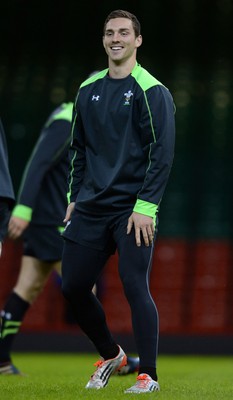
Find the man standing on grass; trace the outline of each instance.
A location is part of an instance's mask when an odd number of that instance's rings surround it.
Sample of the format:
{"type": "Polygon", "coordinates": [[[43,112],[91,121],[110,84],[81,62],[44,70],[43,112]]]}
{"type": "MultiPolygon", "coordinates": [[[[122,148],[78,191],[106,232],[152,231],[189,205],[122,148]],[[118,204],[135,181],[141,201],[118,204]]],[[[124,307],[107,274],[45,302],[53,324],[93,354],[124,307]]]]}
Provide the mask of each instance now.
{"type": "Polygon", "coordinates": [[[103,44],[108,57],[108,67],[82,83],[78,91],[74,107],[72,126],[72,141],[70,151],[69,204],[65,218],[67,226],[63,234],[65,240],[62,263],[63,293],[72,306],[79,326],[92,342],[101,356],[101,360],[96,363],[97,369],[86,385],[86,389],[99,389],[106,386],[111,375],[125,364],[127,358],[123,350],[114,340],[108,328],[103,308],[92,292],[92,288],[102,271],[108,259],[117,249],[119,256],[119,272],[125,294],[131,309],[133,331],[140,360],[139,372],[136,383],[124,392],[129,393],[145,393],[159,390],[156,366],[158,342],[158,313],[149,289],[149,278],[157,226],[157,215],[168,179],[173,160],[175,131],[173,99],[167,88],[136,62],[137,49],[143,44],[139,22],[135,15],[123,10],[117,10],[110,13],[104,23],[103,44]]]}

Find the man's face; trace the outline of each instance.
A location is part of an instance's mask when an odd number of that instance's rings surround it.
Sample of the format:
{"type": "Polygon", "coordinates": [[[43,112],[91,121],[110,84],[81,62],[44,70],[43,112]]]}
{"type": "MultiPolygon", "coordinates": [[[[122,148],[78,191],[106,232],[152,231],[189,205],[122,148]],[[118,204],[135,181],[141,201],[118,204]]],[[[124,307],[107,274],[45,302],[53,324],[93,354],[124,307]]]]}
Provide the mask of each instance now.
{"type": "Polygon", "coordinates": [[[130,58],[136,54],[136,50],[141,44],[142,38],[140,34],[136,39],[135,34],[131,20],[127,18],[115,18],[108,21],[103,38],[103,43],[105,50],[107,54],[111,60],[117,63],[125,60],[130,58]]]}

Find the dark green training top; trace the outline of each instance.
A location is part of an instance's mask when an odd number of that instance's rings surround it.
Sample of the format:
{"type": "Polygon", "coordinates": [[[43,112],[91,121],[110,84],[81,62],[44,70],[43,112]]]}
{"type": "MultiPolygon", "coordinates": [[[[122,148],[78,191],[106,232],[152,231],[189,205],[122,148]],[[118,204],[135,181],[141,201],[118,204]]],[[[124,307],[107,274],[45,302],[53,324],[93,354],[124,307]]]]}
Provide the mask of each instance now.
{"type": "Polygon", "coordinates": [[[75,102],[72,126],[72,142],[70,150],[70,166],[68,202],[76,201],[76,209],[93,214],[101,213],[107,215],[130,209],[155,218],[161,200],[167,183],[174,155],[175,128],[173,99],[168,89],[137,63],[131,74],[124,79],[113,79],[109,77],[107,68],[86,80],[80,86],[75,102]]]}
{"type": "Polygon", "coordinates": [[[62,103],[50,116],[43,127],[31,156],[26,166],[21,183],[18,195],[17,202],[12,214],[16,216],[36,224],[51,226],[63,226],[63,221],[67,206],[67,200],[66,196],[67,192],[68,154],[71,138],[71,124],[73,103],[62,103]]]}

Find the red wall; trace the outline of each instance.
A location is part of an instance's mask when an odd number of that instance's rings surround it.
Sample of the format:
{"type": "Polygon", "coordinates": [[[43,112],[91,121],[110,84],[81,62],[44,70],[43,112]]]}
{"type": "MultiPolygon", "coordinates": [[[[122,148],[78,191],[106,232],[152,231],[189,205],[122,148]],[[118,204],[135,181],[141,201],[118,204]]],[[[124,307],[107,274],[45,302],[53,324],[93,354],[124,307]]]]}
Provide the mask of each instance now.
{"type": "MultiPolygon", "coordinates": [[[[204,240],[192,243],[184,240],[164,239],[159,239],[156,244],[153,265],[151,275],[151,290],[159,311],[160,319],[160,332],[167,334],[217,334],[233,333],[233,270],[232,265],[233,253],[229,242],[225,241],[204,240]]],[[[53,273],[42,293],[27,313],[21,331],[68,331],[77,329],[76,323],[66,317],[71,313],[61,293],[59,276],[53,273]]],[[[101,285],[101,297],[107,316],[112,331],[118,333],[131,333],[131,327],[129,307],[124,297],[117,271],[117,254],[110,259],[106,268],[101,285]]],[[[21,242],[14,242],[7,240],[4,244],[2,257],[0,261],[0,307],[1,309],[16,280],[20,264],[21,252],[21,242]]]]}

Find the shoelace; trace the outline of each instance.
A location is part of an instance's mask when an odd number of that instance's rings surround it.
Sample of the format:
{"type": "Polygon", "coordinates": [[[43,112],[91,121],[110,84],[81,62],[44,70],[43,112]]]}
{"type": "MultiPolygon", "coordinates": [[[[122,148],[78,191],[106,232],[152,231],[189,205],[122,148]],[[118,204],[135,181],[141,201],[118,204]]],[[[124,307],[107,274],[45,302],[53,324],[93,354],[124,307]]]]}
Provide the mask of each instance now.
{"type": "Polygon", "coordinates": [[[94,367],[95,366],[98,368],[102,366],[104,362],[105,361],[99,360],[98,361],[94,363],[94,367]]]}
{"type": "Polygon", "coordinates": [[[148,384],[149,380],[146,374],[142,375],[139,375],[137,378],[137,386],[140,388],[146,388],[147,384],[148,384]]]}
{"type": "Polygon", "coordinates": [[[96,366],[96,371],[91,375],[91,379],[94,377],[98,377],[99,373],[100,373],[99,368],[103,365],[104,361],[102,360],[98,360],[98,361],[94,363],[95,368],[96,366]]]}

